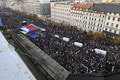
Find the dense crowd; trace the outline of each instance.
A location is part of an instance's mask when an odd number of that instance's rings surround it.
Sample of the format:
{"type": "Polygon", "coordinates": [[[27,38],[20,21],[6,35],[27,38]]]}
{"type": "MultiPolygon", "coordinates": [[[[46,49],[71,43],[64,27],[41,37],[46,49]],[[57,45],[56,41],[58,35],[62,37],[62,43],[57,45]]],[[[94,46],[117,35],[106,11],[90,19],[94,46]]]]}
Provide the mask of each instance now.
{"type": "MultiPolygon", "coordinates": [[[[39,37],[35,39],[32,38],[27,35],[26,36],[34,43],[39,47],[46,53],[54,59],[65,68],[72,73],[77,73],[75,74],[84,73],[98,73],[116,71],[119,69],[120,59],[120,44],[115,44],[113,41],[112,37],[108,37],[110,36],[104,38],[95,40],[93,36],[94,35],[87,35],[87,32],[81,30],[81,31],[76,30],[72,28],[69,28],[61,27],[61,25],[60,25],[49,23],[31,20],[24,18],[23,18],[16,13],[9,12],[5,14],[0,13],[0,17],[2,17],[4,23],[6,28],[8,29],[12,29],[16,31],[19,31],[19,28],[23,25],[20,23],[24,20],[27,21],[28,25],[29,23],[33,23],[46,29],[46,31],[42,31],[38,30],[33,32],[32,33],[39,34],[39,37]],[[96,48],[107,51],[107,53],[106,55],[98,54],[93,50],[96,48]],[[82,43],[83,43],[83,46],[81,47],[76,46],[72,43],[75,41],[82,43]],[[71,41],[67,42],[63,40],[62,41],[62,37],[67,37],[71,39],[69,40],[71,41]],[[112,66],[110,70],[107,70],[106,66],[107,67],[111,65],[112,66]],[[55,33],[56,34],[60,36],[59,38],[54,37],[55,33]],[[7,15],[8,14],[10,15],[7,15]]],[[[30,34],[32,34],[31,33],[27,33],[30,34]]]]}
{"type": "MultiPolygon", "coordinates": [[[[95,73],[107,72],[106,67],[106,66],[113,65],[115,71],[115,66],[119,64],[120,63],[119,59],[120,61],[120,45],[114,44],[111,37],[104,38],[102,39],[94,40],[93,36],[88,36],[86,32],[81,33],[81,36],[80,34],[76,32],[72,32],[68,30],[62,28],[62,30],[59,26],[59,28],[53,25],[51,27],[50,25],[46,27],[49,32],[36,32],[34,33],[40,34],[44,34],[45,36],[46,37],[42,37],[42,36],[37,39],[34,39],[30,38],[31,42],[32,41],[38,46],[46,53],[56,60],[59,63],[63,66],[69,71],[72,73],[95,73]],[[96,48],[108,51],[106,56],[101,54],[95,54],[97,53],[93,50],[96,48]],[[58,34],[62,37],[65,36],[70,38],[70,42],[66,42],[61,39],[63,38],[59,38],[59,39],[54,37],[54,34],[58,34]],[[83,47],[78,47],[72,44],[74,41],[78,41],[82,43],[83,43],[83,47]],[[108,63],[109,65],[106,64],[108,63]]],[[[112,69],[111,70],[112,72],[112,69]]]]}

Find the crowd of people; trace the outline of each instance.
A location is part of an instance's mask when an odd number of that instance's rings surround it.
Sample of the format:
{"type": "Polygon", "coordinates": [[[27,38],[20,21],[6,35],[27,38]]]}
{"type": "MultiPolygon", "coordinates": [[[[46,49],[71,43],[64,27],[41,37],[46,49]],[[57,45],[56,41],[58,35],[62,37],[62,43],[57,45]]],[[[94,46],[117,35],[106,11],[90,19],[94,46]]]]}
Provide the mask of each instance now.
{"type": "MultiPolygon", "coordinates": [[[[93,35],[92,36],[88,36],[86,32],[84,32],[80,34],[76,32],[73,32],[69,30],[64,29],[60,27],[57,27],[53,25],[50,25],[46,27],[46,28],[48,32],[33,32],[37,34],[42,34],[46,36],[44,37],[40,36],[39,38],[35,39],[33,39],[29,37],[29,39],[42,49],[42,50],[53,58],[64,67],[69,71],[72,73],[78,73],[76,74],[83,73],[96,73],[107,72],[106,67],[106,66],[113,65],[114,65],[114,71],[115,69],[115,65],[118,65],[120,62],[120,56],[119,54],[120,50],[120,45],[118,44],[114,44],[111,37],[104,38],[102,39],[94,40],[93,35]],[[95,48],[102,49],[100,50],[105,50],[107,51],[107,55],[97,54],[94,50],[95,48]],[[83,43],[83,47],[78,47],[72,44],[75,41],[80,41],[78,42],[83,43]],[[62,39],[63,36],[70,38],[70,41],[68,42],[66,42],[63,40],[62,39]],[[59,34],[62,37],[60,38],[58,38],[54,37],[55,34],[59,34]],[[106,64],[108,63],[109,65],[106,64]]],[[[111,70],[109,71],[112,71],[112,67],[111,70]]]]}
{"type": "Polygon", "coordinates": [[[30,23],[34,23],[34,24],[42,27],[46,29],[46,31],[39,31],[41,30],[34,31],[28,34],[34,33],[39,35],[39,37],[34,39],[30,37],[26,34],[25,36],[26,36],[36,45],[46,53],[54,59],[65,68],[72,73],[79,74],[81,73],[86,74],[96,73],[111,72],[116,71],[119,69],[120,59],[120,44],[116,44],[113,42],[113,38],[108,36],[100,39],[94,39],[93,35],[87,35],[87,32],[82,30],[80,31],[76,30],[71,27],[71,28],[62,27],[62,25],[58,25],[53,23],[49,23],[49,24],[43,21],[39,21],[31,20],[24,18],[18,15],[18,13],[13,12],[6,13],[10,15],[1,14],[3,13],[1,12],[0,11],[0,16],[3,20],[3,23],[7,29],[12,29],[15,31],[19,31],[20,27],[22,27],[21,21],[22,22],[23,20],[27,21],[28,25],[30,23]],[[96,48],[107,51],[107,55],[97,54],[94,49],[96,48]],[[81,43],[84,45],[81,47],[76,46],[72,43],[76,41],[81,43]],[[71,40],[68,42],[65,41],[61,38],[63,37],[67,37],[71,40]],[[60,36],[59,38],[55,37],[54,36],[54,35],[58,35],[60,36]],[[112,66],[108,71],[108,69],[111,64],[112,66]]]}

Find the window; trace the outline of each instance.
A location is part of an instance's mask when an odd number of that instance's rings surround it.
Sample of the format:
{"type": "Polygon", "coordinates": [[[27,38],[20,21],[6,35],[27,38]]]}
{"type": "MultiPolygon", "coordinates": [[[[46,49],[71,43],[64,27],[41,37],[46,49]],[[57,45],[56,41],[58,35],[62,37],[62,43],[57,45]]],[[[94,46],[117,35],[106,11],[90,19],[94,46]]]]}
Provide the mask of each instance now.
{"type": "Polygon", "coordinates": [[[93,25],[93,22],[91,22],[91,25],[93,25]]]}
{"type": "Polygon", "coordinates": [[[116,24],[116,27],[118,27],[118,24],[116,24]]]}
{"type": "Polygon", "coordinates": [[[104,30],[107,31],[107,28],[104,30]]]}
{"type": "Polygon", "coordinates": [[[98,27],[97,30],[98,32],[98,27]]]}
{"type": "Polygon", "coordinates": [[[106,25],[109,25],[109,23],[108,21],[106,25]]]}
{"type": "Polygon", "coordinates": [[[118,18],[118,21],[120,21],[120,18],[118,18]]]}
{"type": "Polygon", "coordinates": [[[110,16],[109,15],[108,20],[110,20],[110,16]]]}
{"type": "Polygon", "coordinates": [[[95,20],[96,22],[96,17],[95,20]]]}
{"type": "Polygon", "coordinates": [[[99,27],[99,24],[98,25],[99,27]]]}
{"type": "Polygon", "coordinates": [[[99,20],[100,22],[100,19],[99,20]]]}
{"type": "Polygon", "coordinates": [[[113,20],[115,20],[115,17],[113,17],[113,20]]]}

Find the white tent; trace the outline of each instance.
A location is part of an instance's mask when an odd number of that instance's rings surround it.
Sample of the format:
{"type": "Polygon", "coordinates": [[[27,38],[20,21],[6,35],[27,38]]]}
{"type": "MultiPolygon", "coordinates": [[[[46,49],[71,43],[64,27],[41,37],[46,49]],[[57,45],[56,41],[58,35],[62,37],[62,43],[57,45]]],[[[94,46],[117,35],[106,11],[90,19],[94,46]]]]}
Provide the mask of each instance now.
{"type": "Polygon", "coordinates": [[[24,27],[20,28],[20,29],[26,32],[30,32],[28,31],[30,30],[25,27],[24,27]]]}
{"type": "Polygon", "coordinates": [[[69,38],[65,37],[62,38],[62,39],[67,42],[71,41],[70,40],[69,38]]]}
{"type": "Polygon", "coordinates": [[[59,38],[59,35],[54,35],[54,37],[59,38]]]}
{"type": "Polygon", "coordinates": [[[84,44],[77,42],[72,43],[76,46],[80,47],[84,46],[82,45],[84,44]]]}
{"type": "Polygon", "coordinates": [[[97,54],[99,54],[106,55],[107,51],[95,48],[96,49],[94,49],[97,54]]]}
{"type": "Polygon", "coordinates": [[[46,29],[42,28],[38,28],[42,31],[46,31],[46,29]]]}

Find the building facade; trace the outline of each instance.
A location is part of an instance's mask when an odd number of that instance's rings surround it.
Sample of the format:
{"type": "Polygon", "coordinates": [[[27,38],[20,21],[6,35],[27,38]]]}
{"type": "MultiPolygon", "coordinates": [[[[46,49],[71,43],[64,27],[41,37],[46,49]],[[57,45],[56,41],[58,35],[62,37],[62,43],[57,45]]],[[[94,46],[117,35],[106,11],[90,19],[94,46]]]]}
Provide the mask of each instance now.
{"type": "Polygon", "coordinates": [[[55,21],[59,23],[63,23],[70,24],[70,11],[73,5],[74,4],[72,4],[69,2],[52,2],[51,5],[51,20],[55,21]]]}
{"type": "Polygon", "coordinates": [[[120,35],[120,3],[101,3],[97,4],[94,4],[94,6],[93,11],[97,11],[99,13],[100,12],[104,12],[105,15],[106,13],[105,25],[104,23],[105,27],[104,25],[104,31],[110,33],[111,34],[115,34],[120,35]]]}
{"type": "Polygon", "coordinates": [[[46,16],[50,15],[50,0],[24,0],[26,1],[22,0],[20,1],[14,0],[9,0],[5,1],[0,1],[1,2],[0,5],[3,7],[10,8],[17,11],[22,12],[24,12],[28,14],[35,14],[39,16],[39,17],[42,16],[46,16]]]}
{"type": "Polygon", "coordinates": [[[66,23],[70,25],[71,26],[77,26],[75,27],[80,28],[87,31],[102,32],[104,28],[104,25],[106,17],[105,14],[100,13],[92,12],[93,5],[92,3],[76,4],[72,5],[74,4],[70,5],[72,4],[69,5],[67,2],[67,4],[63,3],[51,3],[51,20],[52,20],[59,23],[66,23]]]}
{"type": "Polygon", "coordinates": [[[107,13],[106,18],[104,31],[110,32],[116,34],[120,34],[120,14],[111,13],[107,13]]]}
{"type": "MultiPolygon", "coordinates": [[[[116,11],[114,10],[112,11],[117,13],[107,13],[109,12],[109,8],[108,10],[107,8],[107,12],[105,12],[106,10],[102,10],[106,8],[101,9],[101,6],[96,8],[95,10],[94,8],[94,4],[92,3],[84,3],[80,4],[82,3],[73,4],[71,5],[70,3],[62,2],[54,2],[56,3],[51,3],[51,20],[56,22],[61,23],[69,24],[71,26],[76,26],[79,30],[80,28],[87,31],[100,32],[106,31],[112,33],[116,34],[120,34],[120,14],[116,11]]],[[[111,5],[106,4],[109,6],[111,5]]],[[[96,4],[95,6],[97,6],[96,4]]],[[[106,7],[108,8],[110,7],[106,7]]]]}
{"type": "Polygon", "coordinates": [[[35,1],[37,2],[31,1],[27,1],[23,4],[25,4],[25,7],[26,13],[31,14],[35,14],[39,16],[44,16],[42,15],[46,16],[44,15],[50,15],[50,5],[49,0],[48,1],[44,3],[44,0],[42,1],[37,1],[39,2],[35,1]]]}

